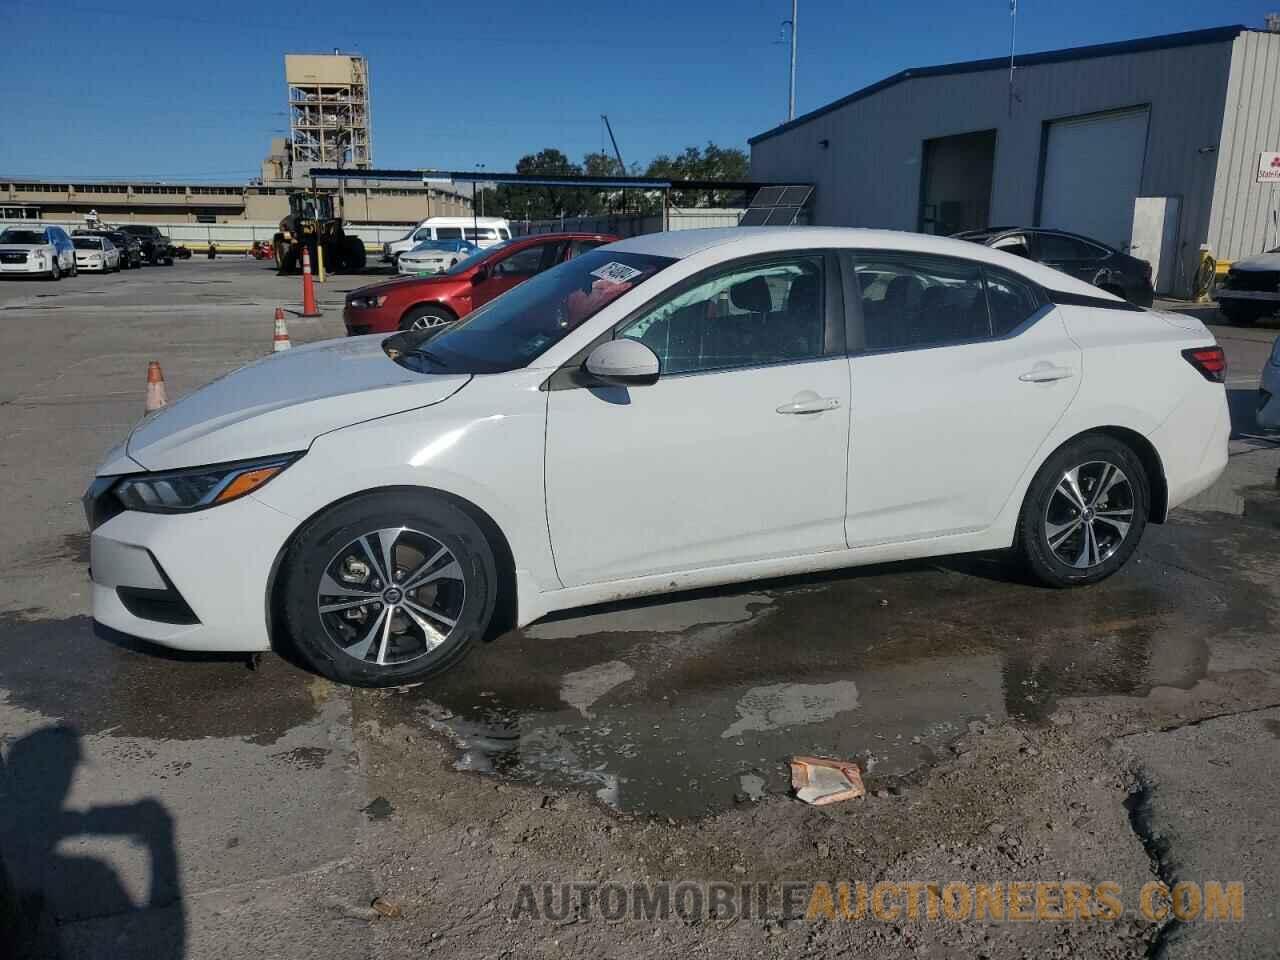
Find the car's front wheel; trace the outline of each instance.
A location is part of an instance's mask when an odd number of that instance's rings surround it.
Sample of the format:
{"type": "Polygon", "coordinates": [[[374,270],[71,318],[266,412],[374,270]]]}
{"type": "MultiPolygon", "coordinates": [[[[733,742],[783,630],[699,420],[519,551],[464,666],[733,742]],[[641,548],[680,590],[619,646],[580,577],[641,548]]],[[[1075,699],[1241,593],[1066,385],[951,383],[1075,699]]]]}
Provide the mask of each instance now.
{"type": "Polygon", "coordinates": [[[400,331],[418,331],[447,326],[455,322],[457,318],[450,312],[444,308],[433,306],[420,306],[407,311],[403,317],[399,326],[400,331]]]}
{"type": "Polygon", "coordinates": [[[53,260],[49,275],[49,279],[53,281],[60,281],[63,275],[60,263],[56,255],[53,260]]]}
{"type": "Polygon", "coordinates": [[[310,521],[290,549],[283,566],[280,598],[287,628],[298,652],[312,669],[336,681],[359,686],[389,686],[422,680],[455,665],[486,632],[494,615],[498,574],[493,552],[477,523],[464,511],[443,498],[426,492],[394,491],[365,495],[342,503],[310,521]]]}
{"type": "Polygon", "coordinates": [[[1150,500],[1148,474],[1130,447],[1110,435],[1097,434],[1080,437],[1061,447],[1038,471],[1024,500],[1015,547],[1031,573],[1040,581],[1054,588],[1098,583],[1121,568],[1136,549],[1146,525],[1150,500]]]}

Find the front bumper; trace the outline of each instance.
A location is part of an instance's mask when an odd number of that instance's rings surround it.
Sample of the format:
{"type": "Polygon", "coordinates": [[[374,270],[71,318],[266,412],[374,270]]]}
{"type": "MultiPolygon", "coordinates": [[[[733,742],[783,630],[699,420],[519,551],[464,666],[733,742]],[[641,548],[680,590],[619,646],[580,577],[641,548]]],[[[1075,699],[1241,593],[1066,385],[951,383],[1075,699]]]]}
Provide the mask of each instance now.
{"type": "Polygon", "coordinates": [[[408,261],[402,256],[398,262],[397,267],[398,273],[404,275],[415,275],[420,273],[431,274],[443,272],[448,267],[448,262],[443,260],[433,261],[408,261]]]}
{"type": "Polygon", "coordinates": [[[343,319],[345,329],[348,336],[361,336],[376,333],[392,333],[398,331],[398,320],[393,317],[382,308],[372,309],[355,309],[349,306],[344,306],[343,319]]]}
{"type": "Polygon", "coordinates": [[[226,652],[250,652],[270,649],[267,590],[276,559],[296,527],[297,522],[249,495],[227,504],[187,514],[153,514],[131,511],[117,512],[91,531],[90,552],[94,620],[112,629],[175,649],[226,652]]]}
{"type": "Polygon", "coordinates": [[[29,261],[21,263],[0,263],[0,274],[16,274],[21,275],[40,274],[47,273],[51,270],[51,265],[48,261],[44,261],[44,266],[38,266],[32,262],[29,261]]]}

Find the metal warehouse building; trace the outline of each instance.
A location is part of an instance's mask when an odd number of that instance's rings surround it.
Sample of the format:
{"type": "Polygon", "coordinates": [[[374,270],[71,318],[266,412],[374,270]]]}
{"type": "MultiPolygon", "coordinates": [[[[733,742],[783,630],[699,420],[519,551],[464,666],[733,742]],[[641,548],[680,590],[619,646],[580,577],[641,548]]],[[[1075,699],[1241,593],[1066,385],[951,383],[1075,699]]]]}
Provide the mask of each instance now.
{"type": "Polygon", "coordinates": [[[751,139],[752,178],[765,181],[808,182],[816,185],[810,223],[883,227],[943,234],[996,225],[1046,225],[1091,236],[1153,262],[1159,291],[1188,295],[1204,243],[1221,259],[1238,259],[1274,245],[1273,205],[1280,183],[1258,183],[1261,153],[1280,150],[1280,34],[1236,26],[1016,57],[1011,78],[1009,58],[908,69],[751,139]]]}

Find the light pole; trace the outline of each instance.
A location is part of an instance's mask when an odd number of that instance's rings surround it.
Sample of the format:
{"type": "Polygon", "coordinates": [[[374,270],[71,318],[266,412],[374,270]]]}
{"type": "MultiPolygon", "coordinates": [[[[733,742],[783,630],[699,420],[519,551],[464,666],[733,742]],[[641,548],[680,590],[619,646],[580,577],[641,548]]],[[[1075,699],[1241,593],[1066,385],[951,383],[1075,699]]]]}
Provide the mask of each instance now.
{"type": "Polygon", "coordinates": [[[790,21],[790,53],[789,76],[788,121],[793,120],[795,116],[795,85],[796,69],[798,0],[792,0],[792,13],[790,21]]]}
{"type": "MultiPolygon", "coordinates": [[[[483,188],[480,188],[480,216],[484,216],[484,212],[483,208],[484,202],[484,192],[483,188]]],[[[483,171],[486,165],[483,163],[477,163],[476,166],[477,171],[483,171]]],[[[473,212],[475,206],[473,196],[473,212]]],[[[480,187],[479,182],[476,187],[480,187]]]]}

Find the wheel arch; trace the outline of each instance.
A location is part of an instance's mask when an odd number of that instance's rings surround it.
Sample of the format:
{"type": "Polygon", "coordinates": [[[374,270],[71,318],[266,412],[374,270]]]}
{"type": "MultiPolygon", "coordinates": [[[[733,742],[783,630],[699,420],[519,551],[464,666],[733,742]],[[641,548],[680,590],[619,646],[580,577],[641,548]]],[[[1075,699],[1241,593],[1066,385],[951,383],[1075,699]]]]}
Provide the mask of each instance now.
{"type": "Polygon", "coordinates": [[[439,309],[453,317],[455,321],[459,319],[459,314],[445,303],[435,300],[428,300],[413,303],[407,306],[401,313],[397,323],[403,323],[409,314],[413,311],[423,307],[430,307],[439,309]]]}
{"type": "Polygon", "coordinates": [[[1128,446],[1142,464],[1147,476],[1150,501],[1148,518],[1150,523],[1160,524],[1165,521],[1168,510],[1168,485],[1162,459],[1153,444],[1144,435],[1133,429],[1117,425],[1100,425],[1080,431],[1065,439],[1043,458],[1041,466],[1046,463],[1065,446],[1087,436],[1098,434],[1109,436],[1128,446]]]}
{"type": "Polygon", "coordinates": [[[330,510],[360,497],[386,493],[405,493],[416,496],[435,496],[466,513],[480,528],[494,556],[499,579],[493,620],[485,639],[489,640],[516,625],[518,588],[514,556],[506,536],[487,511],[464,497],[436,487],[409,485],[389,485],[352,492],[319,508],[299,522],[279,549],[271,565],[264,596],[264,615],[272,650],[277,649],[279,639],[288,636],[282,620],[279,592],[280,574],[285,560],[303,530],[318,517],[330,510]]]}

